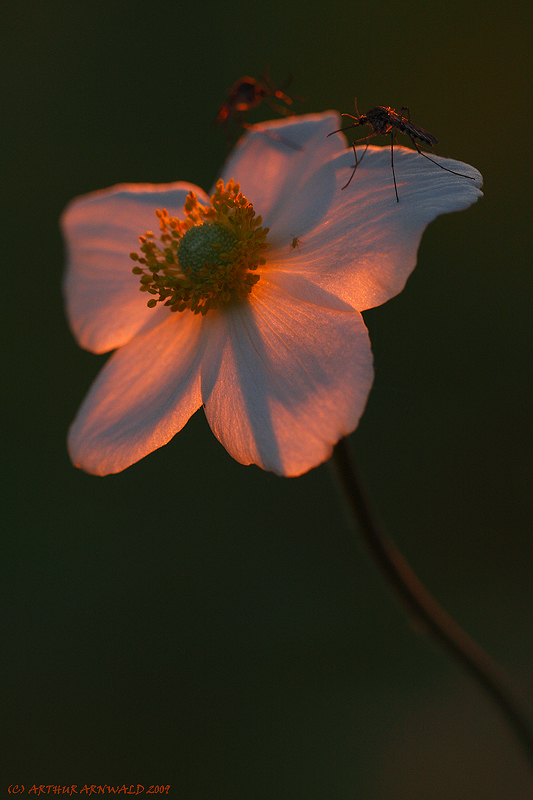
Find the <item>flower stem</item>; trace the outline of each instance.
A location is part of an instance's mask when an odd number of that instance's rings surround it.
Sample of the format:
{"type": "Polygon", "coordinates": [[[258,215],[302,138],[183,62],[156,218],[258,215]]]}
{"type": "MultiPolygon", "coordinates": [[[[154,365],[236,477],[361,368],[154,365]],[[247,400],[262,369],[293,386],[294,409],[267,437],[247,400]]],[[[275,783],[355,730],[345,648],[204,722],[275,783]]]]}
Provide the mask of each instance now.
{"type": "Polygon", "coordinates": [[[467,670],[485,690],[501,711],[523,746],[531,767],[533,770],[533,732],[524,707],[511,688],[509,681],[501,669],[493,660],[441,607],[419,580],[392,541],[379,530],[359,481],[354,461],[346,439],[342,439],[334,448],[331,463],[342,489],[352,519],[360,529],[365,542],[386,580],[417,621],[422,622],[426,628],[467,670]]]}

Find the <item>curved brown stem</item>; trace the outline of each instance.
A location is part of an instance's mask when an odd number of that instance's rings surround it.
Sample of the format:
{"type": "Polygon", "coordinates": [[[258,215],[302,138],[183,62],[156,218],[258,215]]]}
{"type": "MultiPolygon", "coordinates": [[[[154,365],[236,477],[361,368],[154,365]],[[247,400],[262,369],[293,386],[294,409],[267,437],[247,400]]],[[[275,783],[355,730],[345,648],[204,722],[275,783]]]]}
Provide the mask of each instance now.
{"type": "Polygon", "coordinates": [[[365,542],[387,581],[417,621],[421,621],[429,632],[462,664],[485,690],[503,714],[520,741],[533,768],[533,734],[527,712],[510,687],[509,681],[503,671],[493,660],[442,608],[419,580],[392,541],[379,530],[359,481],[354,461],[346,439],[342,439],[335,447],[331,461],[347,502],[351,517],[361,531],[365,542]]]}

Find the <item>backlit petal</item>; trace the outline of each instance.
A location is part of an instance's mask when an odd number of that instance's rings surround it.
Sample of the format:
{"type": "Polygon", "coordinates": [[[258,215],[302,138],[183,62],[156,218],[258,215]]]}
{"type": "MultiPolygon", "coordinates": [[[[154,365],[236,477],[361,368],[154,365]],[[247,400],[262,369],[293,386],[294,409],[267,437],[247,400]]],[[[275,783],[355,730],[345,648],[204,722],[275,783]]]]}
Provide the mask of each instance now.
{"type": "MultiPolygon", "coordinates": [[[[299,237],[298,247],[280,246],[271,255],[269,267],[280,272],[285,271],[288,284],[299,274],[333,293],[360,310],[380,305],[400,292],[414,267],[422,235],[428,224],[439,215],[465,209],[482,196],[480,189],[482,182],[479,172],[470,166],[457,161],[431,156],[448,169],[472,176],[474,180],[444,171],[415,151],[400,147],[394,148],[394,160],[399,197],[397,203],[392,178],[390,148],[369,147],[348,188],[341,190],[351,174],[354,161],[353,151],[347,151],[322,166],[315,178],[315,185],[322,183],[324,193],[331,199],[328,208],[319,223],[311,230],[294,230],[293,235],[299,237]],[[335,173],[336,189],[331,191],[332,173],[335,173]]],[[[303,193],[293,200],[298,207],[310,203],[310,193],[305,186],[303,193]]],[[[278,283],[283,286],[283,277],[279,273],[278,283]]]]}
{"type": "Polygon", "coordinates": [[[69,450],[73,463],[89,473],[103,475],[123,470],[157,448],[167,443],[184,425],[201,404],[200,389],[200,364],[205,344],[201,317],[190,314],[173,314],[165,309],[167,317],[158,327],[139,335],[112,355],[96,379],[83,403],[69,432],[69,450]]]}
{"type": "Polygon", "coordinates": [[[61,224],[67,247],[67,268],[64,283],[67,314],[71,328],[81,346],[96,353],[102,353],[123,345],[142,329],[159,323],[168,311],[160,309],[147,309],[148,296],[139,290],[139,278],[131,273],[134,264],[128,255],[134,251],[139,252],[139,236],[150,230],[157,234],[159,230],[155,209],[166,208],[169,214],[183,218],[183,204],[189,191],[194,191],[202,203],[209,203],[204,191],[193,185],[181,182],[167,185],[125,184],[77,198],[71,202],[63,214],[61,224]]]}
{"type": "Polygon", "coordinates": [[[355,429],[363,412],[373,379],[372,358],[367,331],[360,315],[348,307],[344,310],[295,301],[265,278],[258,285],[251,302],[234,307],[208,319],[210,346],[202,366],[202,395],[208,420],[214,433],[233,457],[243,464],[253,463],[281,475],[298,476],[326,460],[338,440],[355,429]]]}

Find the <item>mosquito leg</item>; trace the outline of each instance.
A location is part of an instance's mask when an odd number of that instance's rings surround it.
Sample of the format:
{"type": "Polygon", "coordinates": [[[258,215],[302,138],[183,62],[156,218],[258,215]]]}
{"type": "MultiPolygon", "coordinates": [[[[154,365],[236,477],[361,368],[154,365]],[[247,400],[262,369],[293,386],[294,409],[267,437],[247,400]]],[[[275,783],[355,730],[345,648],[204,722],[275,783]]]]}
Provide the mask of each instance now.
{"type": "MultiPolygon", "coordinates": [[[[340,129],[338,129],[326,135],[326,138],[336,133],[351,129],[357,127],[358,123],[359,122],[357,122],[353,124],[340,129]]],[[[342,116],[348,116],[352,118],[357,120],[357,118],[347,114],[342,114],[342,116]]]]}
{"type": "Polygon", "coordinates": [[[462,174],[454,171],[441,165],[430,157],[424,152],[420,149],[416,141],[410,136],[409,136],[418,153],[423,156],[431,162],[445,171],[458,176],[474,180],[475,178],[472,176],[462,174]]]}
{"type": "MultiPolygon", "coordinates": [[[[363,158],[367,151],[369,146],[368,137],[367,137],[366,141],[366,145],[362,155],[360,159],[359,160],[359,164],[362,163],[363,158]]],[[[355,145],[357,142],[353,144],[355,145]]]]}
{"type": "Polygon", "coordinates": [[[354,153],[355,160],[355,164],[353,168],[352,172],[348,181],[342,188],[342,190],[343,190],[348,187],[348,186],[351,182],[354,176],[357,169],[359,163],[355,146],[355,144],[352,144],[352,148],[354,153]]]}
{"type": "Polygon", "coordinates": [[[403,111],[407,111],[407,118],[410,123],[411,121],[410,115],[410,111],[409,107],[405,106],[403,106],[400,111],[403,112],[403,111]]]}
{"type": "Polygon", "coordinates": [[[354,152],[355,160],[355,164],[351,175],[347,183],[341,188],[343,189],[347,188],[354,176],[355,172],[362,161],[368,149],[369,145],[368,139],[375,134],[370,135],[372,136],[366,138],[366,145],[364,150],[360,158],[358,158],[356,149],[355,145],[359,143],[362,139],[358,140],[352,144],[352,148],[354,152]]]}
{"type": "Polygon", "coordinates": [[[399,200],[395,175],[394,162],[393,154],[394,150],[394,133],[391,133],[391,166],[393,177],[395,191],[397,203],[399,200]]]}

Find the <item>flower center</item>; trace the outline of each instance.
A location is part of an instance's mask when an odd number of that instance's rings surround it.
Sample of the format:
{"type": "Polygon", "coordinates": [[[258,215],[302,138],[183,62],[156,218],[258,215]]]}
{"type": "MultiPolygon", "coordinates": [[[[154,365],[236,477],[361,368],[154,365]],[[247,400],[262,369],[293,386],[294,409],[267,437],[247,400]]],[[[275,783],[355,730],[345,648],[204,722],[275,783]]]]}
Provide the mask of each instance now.
{"type": "Polygon", "coordinates": [[[179,241],[178,252],[179,263],[186,272],[189,267],[192,274],[197,276],[204,264],[211,264],[218,267],[224,263],[223,258],[231,252],[237,241],[235,234],[228,228],[217,222],[196,225],[188,230],[179,241]]]}
{"type": "Polygon", "coordinates": [[[192,191],[187,197],[184,206],[185,219],[170,218],[164,209],[155,212],[159,220],[160,231],[159,240],[149,231],[139,237],[141,254],[131,252],[130,257],[136,262],[133,273],[140,276],[141,290],[155,296],[148,301],[148,307],[154,307],[161,301],[173,311],[189,310],[202,314],[233,302],[241,302],[247,298],[260,276],[253,272],[266,263],[263,253],[269,246],[265,239],[269,229],[261,227],[261,217],[255,217],[253,206],[241,193],[239,185],[231,179],[226,185],[219,179],[209,206],[202,206],[192,191]]]}

